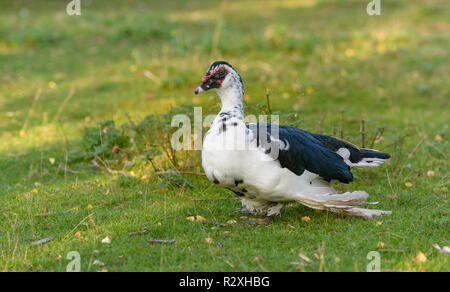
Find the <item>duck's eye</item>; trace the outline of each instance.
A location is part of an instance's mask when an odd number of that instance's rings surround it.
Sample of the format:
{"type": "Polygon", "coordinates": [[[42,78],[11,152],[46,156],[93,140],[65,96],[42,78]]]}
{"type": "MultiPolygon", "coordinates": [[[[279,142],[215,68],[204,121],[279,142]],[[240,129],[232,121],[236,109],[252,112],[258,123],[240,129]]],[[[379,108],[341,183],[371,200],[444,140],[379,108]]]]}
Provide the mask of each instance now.
{"type": "Polygon", "coordinates": [[[217,72],[219,76],[220,77],[224,77],[225,75],[225,70],[223,69],[219,69],[219,71],[217,72]]]}

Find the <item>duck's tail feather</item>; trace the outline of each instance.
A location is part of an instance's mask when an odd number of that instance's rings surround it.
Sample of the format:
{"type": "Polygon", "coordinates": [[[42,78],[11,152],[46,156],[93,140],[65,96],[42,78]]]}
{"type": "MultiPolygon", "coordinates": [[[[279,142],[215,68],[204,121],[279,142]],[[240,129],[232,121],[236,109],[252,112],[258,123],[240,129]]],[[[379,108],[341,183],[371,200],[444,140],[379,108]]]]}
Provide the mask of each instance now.
{"type": "Polygon", "coordinates": [[[301,195],[297,201],[305,205],[314,209],[326,210],[338,213],[356,216],[366,218],[371,218],[374,216],[380,216],[384,214],[390,214],[393,212],[388,211],[373,209],[368,209],[357,207],[355,206],[365,203],[369,195],[363,191],[355,191],[353,192],[348,192],[341,194],[331,194],[309,195],[301,195]]]}

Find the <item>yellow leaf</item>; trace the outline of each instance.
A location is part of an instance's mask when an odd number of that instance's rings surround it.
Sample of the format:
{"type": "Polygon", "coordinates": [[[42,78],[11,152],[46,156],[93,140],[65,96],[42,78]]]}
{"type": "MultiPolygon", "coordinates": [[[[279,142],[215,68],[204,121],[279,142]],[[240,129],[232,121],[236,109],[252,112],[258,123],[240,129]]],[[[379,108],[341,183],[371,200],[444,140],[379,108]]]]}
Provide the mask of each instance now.
{"type": "Polygon", "coordinates": [[[203,222],[207,221],[207,219],[199,215],[195,215],[197,216],[190,216],[186,218],[188,220],[194,222],[203,222]]]}
{"type": "Polygon", "coordinates": [[[412,187],[413,185],[414,184],[410,182],[406,182],[405,185],[407,187],[412,187]]]}
{"type": "Polygon", "coordinates": [[[88,211],[89,209],[93,209],[95,207],[93,205],[89,204],[87,206],[88,211]]]}
{"type": "Polygon", "coordinates": [[[305,92],[309,95],[313,93],[314,93],[314,88],[313,88],[310,86],[308,86],[305,90],[305,92]]]}
{"type": "Polygon", "coordinates": [[[425,254],[420,251],[419,251],[416,257],[414,258],[413,256],[412,260],[416,262],[422,263],[427,261],[427,258],[425,254]]]}
{"type": "Polygon", "coordinates": [[[80,209],[78,208],[80,207],[76,206],[72,208],[74,211],[78,211],[80,209]]]}
{"type": "Polygon", "coordinates": [[[199,215],[196,216],[196,221],[198,222],[202,222],[207,221],[207,219],[199,215]]]}
{"type": "Polygon", "coordinates": [[[31,191],[31,192],[35,194],[37,194],[39,192],[36,188],[31,191]]]}
{"type": "Polygon", "coordinates": [[[42,185],[38,182],[36,182],[34,183],[35,187],[38,187],[42,185]]]}
{"type": "Polygon", "coordinates": [[[385,244],[385,243],[380,241],[380,242],[377,243],[377,247],[379,247],[384,248],[385,244]]]}
{"type": "Polygon", "coordinates": [[[137,70],[138,69],[136,65],[134,64],[132,65],[130,65],[129,70],[133,73],[135,73],[137,70]]]}
{"type": "Polygon", "coordinates": [[[301,218],[302,221],[306,221],[307,222],[311,220],[309,216],[305,216],[301,218]]]}
{"type": "Polygon", "coordinates": [[[380,221],[377,221],[376,224],[378,226],[382,225],[384,223],[380,221]]]}
{"type": "Polygon", "coordinates": [[[48,84],[49,88],[53,89],[54,88],[56,87],[56,83],[54,81],[50,81],[48,84]]]}
{"type": "Polygon", "coordinates": [[[213,243],[213,239],[211,237],[207,237],[206,239],[205,237],[206,242],[210,244],[213,243]]]}
{"type": "Polygon", "coordinates": [[[80,239],[82,238],[81,231],[79,231],[75,233],[74,236],[80,239]]]}

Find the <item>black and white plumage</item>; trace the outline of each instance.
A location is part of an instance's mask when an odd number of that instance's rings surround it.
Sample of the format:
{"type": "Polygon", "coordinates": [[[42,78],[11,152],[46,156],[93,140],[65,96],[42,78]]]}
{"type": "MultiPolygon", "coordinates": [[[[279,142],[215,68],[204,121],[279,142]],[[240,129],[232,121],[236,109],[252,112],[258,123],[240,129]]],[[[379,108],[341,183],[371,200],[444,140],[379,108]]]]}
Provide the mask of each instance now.
{"type": "Polygon", "coordinates": [[[337,181],[348,183],[354,179],[350,167],[364,167],[377,166],[389,158],[389,154],[367,149],[361,149],[346,141],[324,135],[315,134],[292,127],[272,124],[258,123],[245,124],[244,120],[243,103],[243,85],[241,77],[230,64],[222,61],[213,63],[202,80],[202,85],[195,90],[196,94],[214,88],[221,99],[222,109],[214,120],[204,140],[202,154],[202,165],[209,180],[232,191],[240,197],[243,204],[247,209],[272,216],[279,214],[285,203],[296,201],[312,208],[369,218],[391,213],[387,211],[355,207],[367,201],[368,195],[365,191],[346,192],[339,195],[330,182],[337,181]]]}

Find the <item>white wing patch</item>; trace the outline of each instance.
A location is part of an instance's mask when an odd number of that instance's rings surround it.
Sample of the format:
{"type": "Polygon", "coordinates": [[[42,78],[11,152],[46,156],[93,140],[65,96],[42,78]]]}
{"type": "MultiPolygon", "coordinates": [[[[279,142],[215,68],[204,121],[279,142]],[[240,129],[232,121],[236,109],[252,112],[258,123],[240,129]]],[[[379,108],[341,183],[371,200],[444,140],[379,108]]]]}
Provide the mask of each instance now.
{"type": "Polygon", "coordinates": [[[343,158],[345,163],[351,167],[375,167],[385,162],[386,160],[387,159],[373,158],[364,158],[358,162],[356,163],[352,163],[349,159],[350,155],[350,151],[348,149],[344,148],[340,148],[335,152],[343,158]]]}

